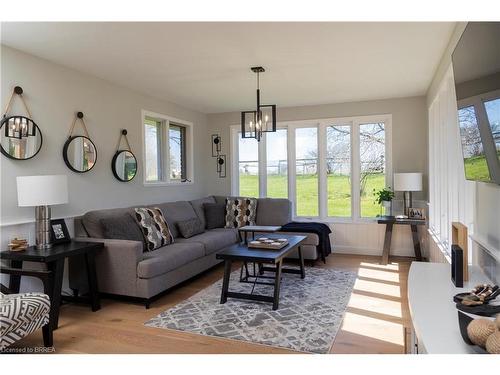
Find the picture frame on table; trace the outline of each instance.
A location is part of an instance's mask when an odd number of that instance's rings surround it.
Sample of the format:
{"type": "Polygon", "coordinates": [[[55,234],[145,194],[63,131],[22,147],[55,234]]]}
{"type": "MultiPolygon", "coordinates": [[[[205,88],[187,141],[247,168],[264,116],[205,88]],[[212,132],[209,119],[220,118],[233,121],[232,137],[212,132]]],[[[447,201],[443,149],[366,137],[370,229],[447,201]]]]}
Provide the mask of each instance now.
{"type": "Polygon", "coordinates": [[[424,208],[409,208],[408,211],[408,217],[411,219],[425,220],[426,219],[425,210],[424,208]]]}
{"type": "Polygon", "coordinates": [[[53,219],[55,220],[51,220],[50,224],[51,236],[51,242],[55,244],[71,242],[71,238],[69,232],[64,219],[53,219]]]}

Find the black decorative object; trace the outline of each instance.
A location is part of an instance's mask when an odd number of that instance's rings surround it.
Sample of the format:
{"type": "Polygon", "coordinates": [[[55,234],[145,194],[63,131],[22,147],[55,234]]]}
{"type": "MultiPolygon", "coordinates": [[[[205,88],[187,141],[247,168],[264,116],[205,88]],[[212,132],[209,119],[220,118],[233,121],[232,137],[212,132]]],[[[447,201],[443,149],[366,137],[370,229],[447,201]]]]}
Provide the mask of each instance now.
{"type": "Polygon", "coordinates": [[[452,245],[451,252],[451,276],[453,282],[456,287],[463,287],[463,250],[457,245],[452,245]]]}
{"type": "Polygon", "coordinates": [[[127,138],[127,129],[122,129],[117,147],[117,150],[112,159],[111,166],[113,174],[115,178],[122,182],[128,182],[132,180],[135,176],[137,172],[137,160],[134,154],[132,153],[130,145],[127,138]],[[120,146],[122,137],[124,137],[128,149],[120,149],[120,146]]]}
{"type": "Polygon", "coordinates": [[[32,116],[23,96],[23,90],[20,86],[16,86],[11,95],[1,120],[0,127],[0,149],[1,153],[11,159],[18,160],[27,160],[32,158],[37,155],[41,148],[43,143],[42,133],[36,123],[32,120],[32,116]],[[12,116],[7,116],[12,104],[15,95],[19,96],[24,106],[27,116],[14,115],[12,116]]]}
{"type": "Polygon", "coordinates": [[[63,159],[68,168],[74,172],[81,173],[89,172],[95,165],[97,161],[97,149],[90,137],[85,123],[83,119],[84,115],[82,112],[77,112],[72,124],[68,138],[63,147],[63,159]],[[80,135],[73,136],[73,131],[78,120],[81,122],[85,135],[86,136],[80,135]]]}
{"type": "Polygon", "coordinates": [[[212,144],[212,157],[216,157],[216,169],[219,176],[219,178],[225,178],[226,176],[226,155],[222,155],[221,152],[222,146],[221,148],[222,142],[221,138],[219,134],[214,134],[211,136],[212,144]]]}
{"type": "Polygon", "coordinates": [[[71,241],[71,236],[70,238],[69,232],[64,219],[54,219],[56,220],[51,220],[50,223],[51,229],[50,227],[51,235],[51,243],[56,244],[62,243],[66,243],[71,241]]]}
{"type": "Polygon", "coordinates": [[[276,132],[276,105],[265,105],[261,104],[260,91],[260,73],[266,72],[264,68],[259,66],[260,67],[252,67],[251,70],[257,74],[257,103],[256,110],[252,111],[241,111],[241,128],[242,138],[254,138],[260,141],[263,132],[276,132]]]}

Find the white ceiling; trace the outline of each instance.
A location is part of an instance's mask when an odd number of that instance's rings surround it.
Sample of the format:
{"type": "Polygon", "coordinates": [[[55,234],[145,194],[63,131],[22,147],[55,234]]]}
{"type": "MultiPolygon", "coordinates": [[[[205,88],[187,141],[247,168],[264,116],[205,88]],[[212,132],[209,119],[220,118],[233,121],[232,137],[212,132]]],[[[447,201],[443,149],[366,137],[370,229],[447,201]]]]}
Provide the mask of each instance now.
{"type": "Polygon", "coordinates": [[[1,37],[4,44],[138,91],[207,113],[245,110],[254,108],[256,77],[248,68],[259,64],[267,69],[261,77],[261,89],[264,102],[282,107],[424,95],[451,36],[455,23],[188,23],[93,23],[3,23],[1,37]]]}

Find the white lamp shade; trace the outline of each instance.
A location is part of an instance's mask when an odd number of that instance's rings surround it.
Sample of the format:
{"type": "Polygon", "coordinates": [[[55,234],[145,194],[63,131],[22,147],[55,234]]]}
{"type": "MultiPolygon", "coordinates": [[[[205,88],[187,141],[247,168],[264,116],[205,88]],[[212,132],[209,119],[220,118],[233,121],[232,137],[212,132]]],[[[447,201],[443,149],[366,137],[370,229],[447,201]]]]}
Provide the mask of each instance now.
{"type": "Polygon", "coordinates": [[[422,173],[394,173],[394,191],[422,191],[422,173]]]}
{"type": "Polygon", "coordinates": [[[44,175],[42,176],[18,176],[17,179],[18,206],[33,206],[54,205],[68,203],[68,192],[67,175],[44,175]]]}

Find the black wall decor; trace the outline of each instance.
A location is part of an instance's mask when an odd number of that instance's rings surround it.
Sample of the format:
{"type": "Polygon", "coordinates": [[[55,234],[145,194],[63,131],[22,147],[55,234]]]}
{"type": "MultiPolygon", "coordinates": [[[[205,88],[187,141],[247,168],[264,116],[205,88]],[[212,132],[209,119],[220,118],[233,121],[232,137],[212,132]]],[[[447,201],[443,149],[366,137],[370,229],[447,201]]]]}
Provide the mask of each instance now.
{"type": "Polygon", "coordinates": [[[76,114],[71,127],[68,137],[63,147],[63,159],[68,168],[74,172],[81,173],[89,172],[95,165],[97,161],[97,148],[90,138],[84,119],[84,113],[79,111],[76,114]],[[81,122],[85,135],[72,135],[77,121],[81,122]]]}
{"type": "Polygon", "coordinates": [[[217,172],[219,176],[219,178],[225,178],[226,176],[226,155],[222,155],[221,153],[222,147],[222,142],[221,138],[219,134],[214,134],[211,136],[212,150],[212,157],[216,157],[217,172]]]}
{"type": "Polygon", "coordinates": [[[37,155],[41,148],[43,143],[43,138],[40,129],[32,119],[31,113],[23,97],[23,90],[20,86],[16,86],[11,95],[1,120],[0,127],[0,150],[2,154],[11,159],[18,160],[27,160],[32,158],[37,155]],[[22,116],[18,115],[6,116],[10,110],[13,100],[16,95],[20,98],[24,106],[27,116],[22,116]]]}
{"type": "Polygon", "coordinates": [[[122,129],[121,132],[116,151],[112,159],[111,164],[112,172],[115,178],[122,182],[128,182],[132,180],[136,175],[137,171],[137,160],[134,154],[132,153],[130,145],[128,141],[127,134],[128,133],[126,129],[122,129]],[[120,146],[122,137],[124,137],[128,149],[120,149],[120,146]]]}

